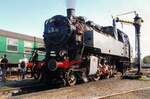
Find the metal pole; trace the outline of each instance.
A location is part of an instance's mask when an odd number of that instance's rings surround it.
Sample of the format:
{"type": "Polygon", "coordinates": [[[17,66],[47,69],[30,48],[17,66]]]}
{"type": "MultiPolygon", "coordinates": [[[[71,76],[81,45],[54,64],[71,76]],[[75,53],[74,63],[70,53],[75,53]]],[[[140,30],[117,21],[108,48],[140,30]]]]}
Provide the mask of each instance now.
{"type": "Polygon", "coordinates": [[[139,15],[137,14],[134,19],[135,33],[136,39],[137,37],[137,42],[135,42],[136,44],[134,45],[137,45],[137,64],[138,70],[136,74],[139,75],[143,74],[141,72],[141,55],[140,42],[140,33],[141,23],[144,21],[140,18],[142,17],[137,16],[139,15]]]}
{"type": "Polygon", "coordinates": [[[136,27],[135,25],[136,32],[137,42],[137,65],[138,69],[137,74],[140,74],[141,70],[141,56],[140,43],[140,31],[137,31],[139,30],[137,29],[141,27],[136,27]]]}

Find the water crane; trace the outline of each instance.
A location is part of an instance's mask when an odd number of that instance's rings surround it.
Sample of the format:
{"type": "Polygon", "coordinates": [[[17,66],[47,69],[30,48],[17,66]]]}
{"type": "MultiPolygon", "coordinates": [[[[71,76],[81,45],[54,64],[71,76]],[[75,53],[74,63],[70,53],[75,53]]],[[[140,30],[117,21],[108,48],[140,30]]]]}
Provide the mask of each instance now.
{"type": "Polygon", "coordinates": [[[113,25],[115,30],[116,26],[116,22],[119,22],[129,24],[134,26],[135,28],[135,39],[136,37],[135,42],[135,50],[137,58],[136,66],[138,67],[138,71],[137,71],[136,75],[141,75],[142,74],[141,69],[141,56],[140,41],[140,34],[141,24],[143,21],[144,20],[140,17],[139,16],[136,12],[137,11],[132,11],[130,12],[125,13],[121,14],[115,16],[117,17],[113,17],[113,25]],[[128,14],[132,14],[133,12],[135,15],[133,23],[132,21],[123,20],[119,18],[119,16],[123,16],[128,14]]]}

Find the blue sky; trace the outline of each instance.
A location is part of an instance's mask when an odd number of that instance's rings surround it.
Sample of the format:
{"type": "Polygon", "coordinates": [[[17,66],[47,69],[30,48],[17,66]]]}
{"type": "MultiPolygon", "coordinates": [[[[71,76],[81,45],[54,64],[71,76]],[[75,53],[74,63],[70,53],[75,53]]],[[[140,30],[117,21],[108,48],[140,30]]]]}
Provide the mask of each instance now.
{"type": "MultiPolygon", "coordinates": [[[[0,0],[0,29],[3,29],[21,33],[34,36],[42,37],[43,33],[43,25],[45,20],[55,15],[59,14],[66,15],[66,0],[0,0]]],[[[128,12],[136,10],[139,14],[144,20],[144,21],[141,32],[141,36],[142,56],[144,56],[150,54],[150,48],[146,42],[150,42],[150,38],[149,40],[150,35],[149,31],[150,15],[150,0],[76,0],[76,7],[75,5],[76,11],[76,15],[81,16],[85,16],[88,20],[92,20],[96,23],[103,26],[106,25],[111,25],[112,23],[111,15],[116,15],[121,13],[128,12]]],[[[123,25],[123,29],[130,37],[131,42],[134,49],[134,28],[133,26],[123,25]]],[[[131,14],[120,18],[132,20],[135,14],[131,14]]],[[[121,28],[121,24],[117,24],[119,25],[117,26],[121,28]]]]}

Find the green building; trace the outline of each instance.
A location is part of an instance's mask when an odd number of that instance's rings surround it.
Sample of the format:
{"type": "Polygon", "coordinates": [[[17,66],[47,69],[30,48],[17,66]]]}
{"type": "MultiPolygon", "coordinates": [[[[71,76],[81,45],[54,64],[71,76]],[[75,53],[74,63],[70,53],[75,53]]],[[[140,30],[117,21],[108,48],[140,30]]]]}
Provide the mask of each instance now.
{"type": "MultiPolygon", "coordinates": [[[[28,58],[28,60],[31,56],[31,53],[34,48],[43,47],[44,47],[43,39],[32,36],[30,36],[22,34],[17,33],[4,30],[1,30],[0,28],[0,57],[1,57],[5,54],[6,54],[8,59],[9,63],[18,63],[20,58],[21,59],[25,57],[24,56],[28,58]]],[[[40,52],[39,55],[39,60],[43,59],[44,57],[44,53],[40,52]]]]}

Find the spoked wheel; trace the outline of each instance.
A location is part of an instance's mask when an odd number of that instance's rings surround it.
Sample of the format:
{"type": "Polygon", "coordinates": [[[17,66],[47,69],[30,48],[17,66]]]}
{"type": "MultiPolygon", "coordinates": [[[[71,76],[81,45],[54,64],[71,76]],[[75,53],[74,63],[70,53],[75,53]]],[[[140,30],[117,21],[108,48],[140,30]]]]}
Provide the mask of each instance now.
{"type": "Polygon", "coordinates": [[[76,84],[77,80],[77,79],[73,71],[69,71],[67,74],[66,81],[67,79],[67,84],[70,86],[72,86],[76,84]]]}

